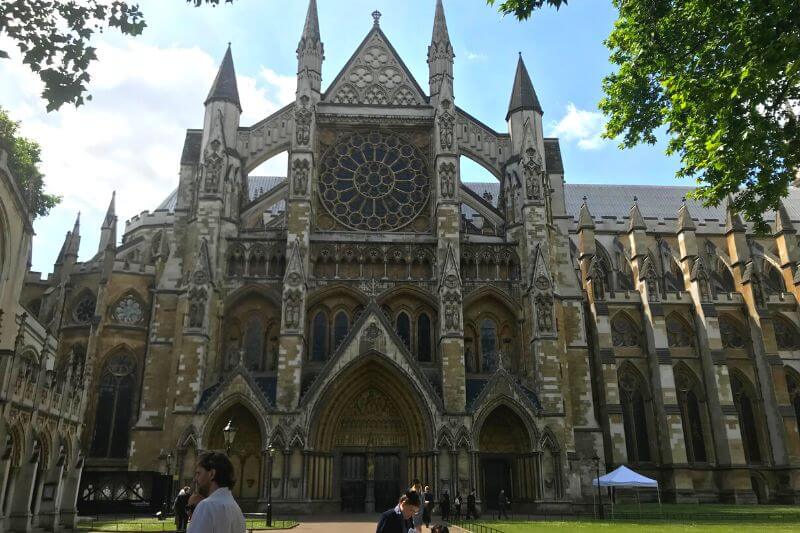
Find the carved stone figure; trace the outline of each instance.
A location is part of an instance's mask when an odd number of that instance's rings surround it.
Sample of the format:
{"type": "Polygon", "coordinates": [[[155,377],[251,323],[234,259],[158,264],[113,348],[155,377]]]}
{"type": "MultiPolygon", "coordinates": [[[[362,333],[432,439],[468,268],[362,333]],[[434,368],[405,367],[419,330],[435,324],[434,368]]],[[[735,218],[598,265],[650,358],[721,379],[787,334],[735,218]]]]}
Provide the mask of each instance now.
{"type": "Polygon", "coordinates": [[[451,294],[444,297],[445,327],[446,331],[458,331],[461,327],[461,301],[457,294],[451,294]]]}
{"type": "Polygon", "coordinates": [[[454,114],[450,112],[451,102],[446,99],[442,101],[442,106],[443,110],[438,118],[440,141],[440,147],[444,150],[452,150],[454,139],[454,132],[455,118],[454,114]]]}
{"type": "Polygon", "coordinates": [[[222,154],[222,146],[220,140],[214,139],[208,143],[204,153],[204,161],[203,165],[204,173],[204,190],[208,193],[214,193],[219,190],[219,186],[223,171],[224,161],[222,154]]]}
{"type": "Polygon", "coordinates": [[[439,173],[442,197],[447,198],[453,198],[455,194],[456,171],[456,167],[454,163],[442,163],[439,168],[439,173]]]}
{"type": "Polygon", "coordinates": [[[292,166],[292,170],[294,194],[299,195],[304,195],[307,190],[309,174],[310,174],[310,162],[305,159],[294,159],[292,166]]]}
{"type": "Polygon", "coordinates": [[[547,293],[541,293],[536,296],[536,308],[537,328],[540,333],[552,332],[554,328],[553,311],[553,298],[551,294],[547,293]]]}
{"type": "Polygon", "coordinates": [[[189,297],[189,328],[203,328],[204,323],[207,294],[206,289],[202,287],[195,287],[190,290],[189,297]]]}
{"type": "Polygon", "coordinates": [[[540,200],[542,196],[541,193],[541,185],[542,163],[541,158],[534,148],[527,148],[523,163],[523,171],[525,178],[527,198],[533,200],[540,200]]]}
{"type": "Polygon", "coordinates": [[[310,143],[311,127],[313,114],[312,110],[308,107],[308,96],[302,96],[300,100],[300,104],[295,111],[295,131],[297,144],[301,146],[306,146],[310,143]]]}
{"type": "Polygon", "coordinates": [[[288,329],[299,329],[301,312],[300,308],[301,302],[301,293],[297,290],[286,291],[284,306],[285,311],[284,318],[285,327],[288,329]]]}
{"type": "Polygon", "coordinates": [[[648,271],[645,278],[646,286],[647,286],[648,300],[652,302],[656,302],[660,300],[660,294],[659,289],[658,278],[655,271],[651,267],[648,271]]]}

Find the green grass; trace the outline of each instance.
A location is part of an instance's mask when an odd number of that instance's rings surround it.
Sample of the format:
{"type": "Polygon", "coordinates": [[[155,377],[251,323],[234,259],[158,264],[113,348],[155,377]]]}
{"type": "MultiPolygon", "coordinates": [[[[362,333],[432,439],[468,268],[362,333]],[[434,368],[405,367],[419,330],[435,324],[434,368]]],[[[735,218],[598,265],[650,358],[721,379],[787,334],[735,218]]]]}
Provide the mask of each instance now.
{"type": "Polygon", "coordinates": [[[494,528],[504,533],[573,532],[671,533],[684,532],[698,533],[705,532],[720,533],[734,530],[738,533],[773,532],[793,532],[800,531],[800,507],[736,505],[665,505],[661,508],[656,504],[626,504],[615,506],[614,520],[600,521],[591,520],[531,521],[517,519],[497,521],[491,520],[483,520],[478,523],[494,528]]]}
{"type": "MultiPolygon", "coordinates": [[[[135,518],[81,521],[77,522],[76,529],[84,531],[113,532],[175,532],[175,526],[174,521],[171,517],[164,521],[160,521],[155,518],[135,518]]],[[[297,522],[293,520],[273,520],[273,527],[268,529],[265,518],[250,518],[246,520],[248,529],[256,529],[260,530],[275,529],[287,529],[296,526],[297,522]]]]}

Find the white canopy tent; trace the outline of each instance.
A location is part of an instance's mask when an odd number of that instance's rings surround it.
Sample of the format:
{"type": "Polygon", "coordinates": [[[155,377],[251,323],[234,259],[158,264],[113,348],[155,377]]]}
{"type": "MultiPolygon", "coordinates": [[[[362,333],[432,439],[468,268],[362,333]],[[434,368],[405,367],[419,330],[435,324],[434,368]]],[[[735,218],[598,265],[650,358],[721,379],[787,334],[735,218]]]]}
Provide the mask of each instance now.
{"type": "MultiPolygon", "coordinates": [[[[659,506],[661,505],[659,485],[657,481],[646,477],[633,471],[623,465],[615,470],[605,475],[593,480],[592,485],[594,486],[617,488],[630,488],[637,489],[637,502],[638,500],[638,488],[656,488],[659,506]]],[[[614,499],[612,497],[612,516],[613,512],[614,499]]]]}

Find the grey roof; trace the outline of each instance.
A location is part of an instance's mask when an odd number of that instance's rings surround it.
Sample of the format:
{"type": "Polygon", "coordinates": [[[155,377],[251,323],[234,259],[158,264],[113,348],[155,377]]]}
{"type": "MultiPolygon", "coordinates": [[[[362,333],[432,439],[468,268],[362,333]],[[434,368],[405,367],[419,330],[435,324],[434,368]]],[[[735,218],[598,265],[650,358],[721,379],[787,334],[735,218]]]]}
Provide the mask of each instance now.
{"type": "MultiPolygon", "coordinates": [[[[283,182],[287,178],[278,176],[249,176],[249,200],[253,201],[283,182]]],[[[171,212],[175,210],[177,199],[177,188],[157,207],[157,210],[166,210],[171,212]]],[[[284,211],[285,207],[285,201],[281,200],[271,207],[271,211],[275,213],[284,211]]]]}
{"type": "Polygon", "coordinates": [[[187,130],[183,149],[181,157],[181,164],[197,164],[200,159],[200,151],[202,140],[202,130],[187,130]]]}
{"type": "MultiPolygon", "coordinates": [[[[565,184],[566,211],[577,221],[583,197],[587,196],[587,203],[595,221],[605,218],[627,219],[635,196],[642,215],[645,219],[664,221],[669,220],[674,221],[678,220],[678,212],[685,197],[695,188],[684,186],[609,185],[601,184],[565,184]]],[[[724,225],[726,217],[726,209],[724,204],[714,207],[705,207],[699,202],[692,200],[685,200],[694,221],[717,221],[724,225]]],[[[783,202],[792,221],[800,221],[800,189],[791,187],[788,196],[783,202]]],[[[774,213],[770,213],[765,218],[770,221],[774,220],[774,213]]]]}
{"type": "Polygon", "coordinates": [[[544,143],[545,159],[546,169],[548,173],[564,174],[563,160],[562,159],[559,140],[558,138],[545,138],[544,143]]]}
{"type": "Polygon", "coordinates": [[[230,45],[229,45],[211,89],[205,103],[206,104],[212,101],[219,100],[226,101],[235,104],[241,111],[241,106],[239,96],[235,72],[230,45]]]}
{"type": "Polygon", "coordinates": [[[517,66],[513,87],[506,119],[515,111],[527,109],[537,111],[542,114],[543,111],[529,75],[521,55],[520,55],[517,66]]]}

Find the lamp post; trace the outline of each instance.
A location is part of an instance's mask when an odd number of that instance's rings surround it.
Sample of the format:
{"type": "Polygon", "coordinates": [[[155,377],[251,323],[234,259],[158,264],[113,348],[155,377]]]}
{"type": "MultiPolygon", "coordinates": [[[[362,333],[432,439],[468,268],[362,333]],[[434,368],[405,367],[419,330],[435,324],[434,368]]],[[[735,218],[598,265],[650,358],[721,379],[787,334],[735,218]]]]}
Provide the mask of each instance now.
{"type": "Polygon", "coordinates": [[[595,452],[593,459],[596,468],[597,482],[598,509],[598,516],[600,519],[604,519],[604,511],[602,501],[602,496],[599,478],[600,478],[600,471],[599,469],[600,459],[595,452]]]}
{"type": "Polygon", "coordinates": [[[173,489],[172,478],[172,462],[173,456],[170,450],[165,457],[166,473],[169,479],[167,485],[167,493],[164,502],[163,516],[167,516],[171,503],[172,493],[173,489]]]}
{"type": "Polygon", "coordinates": [[[267,527],[272,527],[272,475],[273,469],[274,457],[277,451],[275,447],[271,443],[268,448],[269,461],[268,474],[268,485],[267,518],[267,527]]]}
{"type": "Polygon", "coordinates": [[[233,424],[232,418],[223,429],[223,434],[226,448],[226,452],[229,456],[234,442],[237,431],[237,428],[233,424]]]}

